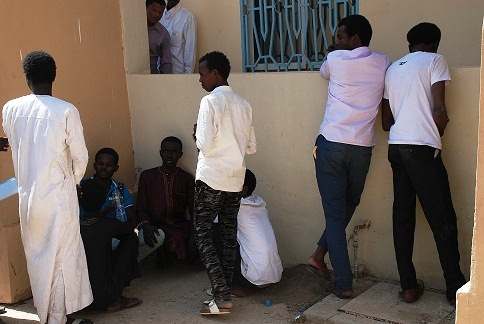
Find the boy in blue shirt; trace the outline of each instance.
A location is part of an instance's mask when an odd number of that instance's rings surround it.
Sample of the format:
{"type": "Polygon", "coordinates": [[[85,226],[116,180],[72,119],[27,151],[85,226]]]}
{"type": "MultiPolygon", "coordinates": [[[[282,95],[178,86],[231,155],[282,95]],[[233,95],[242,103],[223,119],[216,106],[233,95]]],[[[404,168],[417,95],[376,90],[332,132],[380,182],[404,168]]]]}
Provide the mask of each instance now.
{"type": "Polygon", "coordinates": [[[123,297],[123,288],[129,285],[130,281],[138,276],[137,262],[138,250],[138,238],[134,231],[136,224],[134,209],[134,199],[123,184],[114,180],[113,175],[119,168],[118,164],[119,158],[118,154],[113,148],[104,148],[97,152],[94,165],[95,173],[91,178],[81,181],[79,189],[79,195],[81,234],[85,249],[90,281],[94,297],[93,308],[99,310],[115,311],[136,306],[142,303],[140,299],[123,297]],[[116,248],[113,252],[112,245],[113,238],[119,240],[116,248]]]}

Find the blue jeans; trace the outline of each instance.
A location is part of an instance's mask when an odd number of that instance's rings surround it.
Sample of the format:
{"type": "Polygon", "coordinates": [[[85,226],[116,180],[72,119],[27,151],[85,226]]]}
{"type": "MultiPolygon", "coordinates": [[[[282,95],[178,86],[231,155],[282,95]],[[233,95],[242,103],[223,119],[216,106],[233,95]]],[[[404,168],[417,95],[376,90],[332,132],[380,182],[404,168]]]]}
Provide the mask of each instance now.
{"type": "Polygon", "coordinates": [[[317,149],[315,163],[317,181],[322,201],[326,223],[326,227],[318,243],[321,248],[328,251],[331,263],[333,267],[335,276],[335,290],[341,290],[352,289],[352,275],[347,246],[346,234],[345,230],[360,201],[369,167],[372,153],[372,147],[368,147],[332,142],[319,135],[316,142],[317,149]]]}

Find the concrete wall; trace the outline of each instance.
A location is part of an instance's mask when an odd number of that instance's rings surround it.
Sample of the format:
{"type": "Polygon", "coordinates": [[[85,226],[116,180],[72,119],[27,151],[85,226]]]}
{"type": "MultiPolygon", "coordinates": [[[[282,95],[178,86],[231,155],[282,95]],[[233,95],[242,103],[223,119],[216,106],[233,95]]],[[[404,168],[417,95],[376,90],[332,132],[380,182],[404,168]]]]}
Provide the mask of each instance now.
{"type": "MultiPolygon", "coordinates": [[[[134,164],[126,83],[123,65],[123,46],[121,36],[121,16],[118,2],[93,0],[73,1],[56,0],[24,2],[12,0],[1,0],[0,5],[0,38],[3,44],[0,59],[2,70],[0,77],[0,107],[8,100],[28,93],[21,66],[21,58],[34,49],[42,49],[51,53],[57,61],[58,76],[54,86],[54,95],[71,102],[79,108],[85,131],[85,135],[91,158],[99,147],[111,146],[118,150],[121,156],[119,178],[131,186],[134,182],[134,164]]],[[[18,225],[17,201],[13,198],[0,203],[0,267],[12,270],[25,276],[25,262],[8,263],[18,259],[22,249],[18,249],[20,237],[18,225]]],[[[2,270],[0,278],[0,302],[11,302],[5,291],[18,296],[24,294],[10,286],[13,283],[2,270]]],[[[0,153],[0,181],[14,175],[10,153],[0,153]]],[[[88,174],[93,173],[91,164],[88,168],[88,174]]]]}
{"type": "MultiPolygon", "coordinates": [[[[470,273],[470,281],[458,291],[456,318],[456,324],[476,324],[481,323],[484,315],[484,310],[482,307],[484,300],[484,224],[483,220],[484,204],[484,143],[484,124],[483,120],[484,100],[484,69],[481,64],[480,81],[480,99],[479,120],[478,139],[477,162],[477,170],[476,197],[473,235],[470,273]]],[[[481,62],[484,63],[484,24],[482,25],[481,62]]]]}
{"type": "Polygon", "coordinates": [[[386,53],[395,60],[408,50],[406,38],[406,34],[410,28],[420,22],[426,21],[436,23],[442,31],[442,39],[439,51],[444,54],[451,66],[480,66],[480,46],[482,19],[484,11],[484,0],[467,0],[463,1],[447,0],[407,0],[403,1],[387,0],[360,0],[361,5],[360,12],[371,21],[374,31],[374,35],[371,46],[386,53]]]}
{"type": "MultiPolygon", "coordinates": [[[[258,154],[248,159],[248,165],[255,173],[258,178],[257,192],[267,200],[282,256],[286,265],[306,261],[321,233],[324,224],[321,203],[315,182],[314,169],[311,153],[314,141],[323,113],[323,107],[326,99],[327,85],[317,73],[297,73],[232,74],[230,81],[234,88],[252,103],[258,144],[258,154]]],[[[200,98],[204,94],[197,81],[197,76],[161,76],[128,75],[128,85],[133,129],[136,167],[144,169],[159,165],[158,150],[161,138],[170,135],[180,136],[184,143],[184,154],[181,164],[193,173],[196,162],[196,150],[191,138],[192,126],[196,119],[200,98]]],[[[477,68],[461,68],[452,70],[454,80],[448,90],[448,104],[451,121],[444,140],[444,158],[447,165],[458,219],[463,270],[468,274],[473,221],[479,85],[479,72],[477,68]]],[[[372,220],[371,228],[360,235],[360,256],[370,272],[380,277],[397,278],[394,258],[391,223],[392,185],[391,169],[386,157],[387,151],[386,134],[379,130],[370,171],[362,201],[349,228],[366,220],[372,220]]],[[[415,263],[420,277],[430,286],[443,288],[443,281],[433,238],[421,212],[419,210],[416,237],[415,263]]]]}
{"type": "MultiPolygon", "coordinates": [[[[395,60],[407,51],[406,32],[418,22],[429,21],[438,24],[442,30],[443,38],[440,51],[445,54],[451,66],[478,66],[480,62],[480,34],[482,17],[484,10],[484,1],[478,0],[457,1],[453,0],[408,0],[404,1],[388,0],[360,0],[361,6],[360,12],[369,18],[374,28],[373,48],[387,53],[395,60]]],[[[231,60],[235,72],[240,72],[242,63],[240,33],[240,0],[181,0],[183,5],[192,11],[198,19],[199,39],[199,55],[214,49],[225,51],[231,60]]]]}
{"type": "MultiPolygon", "coordinates": [[[[91,156],[98,149],[104,146],[111,146],[117,149],[121,155],[119,177],[130,184],[134,181],[132,146],[126,84],[123,63],[120,8],[117,1],[86,0],[81,2],[66,2],[62,0],[51,0],[48,5],[42,2],[34,2],[26,6],[21,2],[9,0],[0,2],[0,37],[7,46],[3,48],[0,61],[3,71],[0,77],[0,102],[4,103],[8,100],[28,93],[21,66],[21,58],[31,50],[42,49],[51,53],[56,60],[58,68],[58,76],[54,86],[54,95],[71,102],[79,109],[85,130],[85,135],[91,156]]],[[[11,174],[10,157],[3,155],[0,159],[0,180],[11,174]]]]}

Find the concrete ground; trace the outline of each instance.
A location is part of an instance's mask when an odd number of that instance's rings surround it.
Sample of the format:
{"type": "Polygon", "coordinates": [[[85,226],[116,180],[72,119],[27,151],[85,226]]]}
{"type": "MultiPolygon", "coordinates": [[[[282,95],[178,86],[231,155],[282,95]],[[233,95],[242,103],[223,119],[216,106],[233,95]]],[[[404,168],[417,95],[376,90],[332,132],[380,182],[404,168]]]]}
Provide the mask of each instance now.
{"type": "MultiPolygon", "coordinates": [[[[256,289],[246,297],[234,299],[234,309],[231,315],[203,317],[198,314],[202,301],[210,298],[204,293],[209,284],[205,271],[185,266],[172,266],[166,270],[157,268],[153,259],[148,259],[143,266],[143,277],[135,280],[125,292],[127,296],[133,296],[143,299],[143,304],[135,308],[115,313],[106,313],[82,312],[79,317],[92,319],[96,324],[193,323],[286,323],[377,324],[385,323],[400,324],[450,324],[454,322],[454,309],[447,304],[445,296],[439,292],[427,290],[419,302],[409,305],[398,300],[399,286],[394,283],[382,282],[369,278],[357,280],[354,287],[358,296],[351,300],[342,300],[329,293],[329,282],[320,274],[307,265],[300,265],[285,269],[282,282],[264,289],[256,289]]],[[[26,324],[39,323],[31,300],[23,303],[7,307],[7,313],[0,316],[0,324],[26,324]]]]}
{"type": "MultiPolygon", "coordinates": [[[[108,324],[175,323],[291,323],[298,310],[304,310],[328,294],[326,281],[318,274],[311,270],[308,266],[302,265],[294,267],[285,271],[283,281],[277,285],[263,289],[259,289],[247,297],[235,299],[233,314],[207,318],[198,314],[202,301],[209,298],[204,291],[210,285],[205,271],[184,266],[173,266],[169,269],[161,270],[155,266],[153,260],[149,260],[144,266],[142,278],[135,280],[130,287],[126,289],[126,295],[143,299],[143,304],[135,308],[115,313],[103,314],[88,312],[81,313],[82,317],[91,319],[96,323],[108,324]],[[272,305],[268,306],[264,304],[268,299],[272,305]]],[[[39,323],[31,300],[24,303],[12,306],[7,306],[7,314],[0,316],[0,323],[11,324],[24,324],[39,323]]]]}

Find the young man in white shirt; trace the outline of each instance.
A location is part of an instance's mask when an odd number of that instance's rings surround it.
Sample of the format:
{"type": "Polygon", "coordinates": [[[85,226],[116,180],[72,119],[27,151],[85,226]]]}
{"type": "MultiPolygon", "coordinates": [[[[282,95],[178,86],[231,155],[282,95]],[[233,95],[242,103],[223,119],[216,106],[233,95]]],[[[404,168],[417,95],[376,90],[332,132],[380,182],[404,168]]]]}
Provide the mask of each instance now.
{"type": "Polygon", "coordinates": [[[307,263],[318,269],[325,271],[324,256],[328,252],[334,270],[335,280],[334,294],[340,298],[353,298],[351,267],[348,254],[345,229],[360,201],[370,163],[374,141],[374,125],[383,94],[385,72],[390,62],[386,55],[372,51],[368,48],[372,35],[372,28],[367,19],[360,15],[353,15],[342,19],[338,26],[336,37],[335,50],[328,54],[327,58],[321,67],[321,76],[329,81],[328,96],[325,114],[316,143],[314,154],[317,180],[326,220],[326,229],[319,240],[317,248],[307,263]]]}
{"type": "Polygon", "coordinates": [[[161,24],[167,29],[170,34],[171,40],[172,68],[172,73],[177,74],[190,73],[194,73],[196,50],[196,22],[195,18],[191,12],[181,6],[180,0],[168,0],[167,3],[166,9],[160,21],[161,24]]]}
{"type": "Polygon", "coordinates": [[[196,173],[194,218],[195,236],[201,259],[207,269],[208,275],[211,282],[214,300],[210,302],[199,312],[203,315],[220,314],[229,314],[232,306],[230,289],[234,271],[237,243],[237,215],[239,210],[246,169],[245,164],[245,154],[254,154],[256,150],[255,134],[252,124],[252,108],[248,102],[232,90],[227,81],[230,73],[230,63],[226,56],[219,52],[211,52],[202,57],[199,62],[200,81],[203,88],[211,93],[201,99],[200,108],[197,121],[196,138],[196,143],[199,150],[199,155],[196,173]],[[217,216],[221,227],[223,249],[221,258],[218,257],[216,248],[213,241],[212,230],[213,221],[217,216]]]}
{"type": "Polygon", "coordinates": [[[451,304],[455,303],[455,293],[466,281],[460,269],[459,263],[460,257],[458,248],[456,215],[452,203],[447,173],[441,158],[442,139],[448,120],[445,103],[445,87],[450,78],[449,68],[443,56],[436,53],[441,39],[441,32],[436,25],[429,23],[421,23],[412,28],[407,35],[410,53],[393,63],[387,71],[382,114],[382,123],[385,131],[390,131],[388,157],[392,167],[394,184],[393,227],[394,244],[402,291],[400,295],[404,301],[409,303],[417,301],[423,292],[423,285],[417,283],[416,274],[412,259],[414,241],[416,197],[418,197],[435,239],[447,288],[447,298],[451,304]]]}

